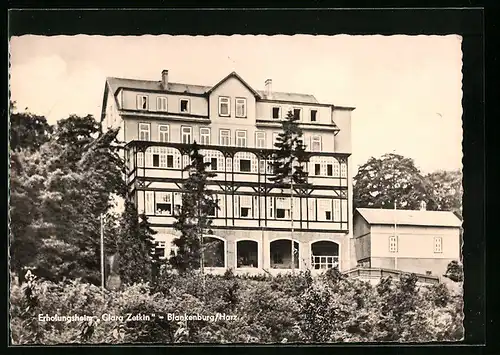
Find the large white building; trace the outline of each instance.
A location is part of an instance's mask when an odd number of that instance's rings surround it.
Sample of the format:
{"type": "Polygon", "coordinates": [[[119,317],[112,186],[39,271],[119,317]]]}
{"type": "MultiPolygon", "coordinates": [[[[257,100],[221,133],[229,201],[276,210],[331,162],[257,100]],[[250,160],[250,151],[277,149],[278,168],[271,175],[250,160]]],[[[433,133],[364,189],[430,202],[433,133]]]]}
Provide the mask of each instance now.
{"type": "Polygon", "coordinates": [[[210,189],[215,190],[220,208],[213,214],[213,235],[205,238],[217,243],[216,257],[208,259],[206,267],[213,272],[222,272],[229,267],[238,272],[278,272],[291,269],[291,202],[289,192],[272,187],[269,181],[270,170],[268,162],[273,150],[276,137],[281,131],[281,121],[291,109],[299,118],[310,159],[306,166],[309,187],[295,190],[293,218],[295,253],[295,268],[317,270],[339,266],[340,270],[347,270],[355,265],[352,247],[352,176],[350,163],[351,143],[351,114],[354,108],[318,102],[313,95],[272,91],[272,80],[265,81],[265,90],[255,90],[237,74],[233,72],[212,86],[193,85],[170,82],[168,71],[164,70],[157,81],[107,78],[105,85],[102,120],[106,127],[120,127],[120,138],[126,145],[128,197],[135,203],[140,213],[145,212],[156,231],[158,246],[165,249],[165,256],[171,255],[172,241],[178,233],[172,228],[176,211],[182,203],[182,182],[187,177],[182,168],[189,163],[188,146],[196,140],[210,166],[217,175],[210,182],[210,189]]]}

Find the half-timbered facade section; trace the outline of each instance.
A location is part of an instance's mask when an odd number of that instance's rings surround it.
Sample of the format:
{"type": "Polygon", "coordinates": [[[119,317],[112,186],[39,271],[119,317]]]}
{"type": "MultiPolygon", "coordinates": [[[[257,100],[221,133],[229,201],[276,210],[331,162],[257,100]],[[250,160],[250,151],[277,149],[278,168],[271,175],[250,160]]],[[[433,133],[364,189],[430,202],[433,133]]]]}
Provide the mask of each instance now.
{"type": "Polygon", "coordinates": [[[217,175],[209,182],[209,188],[218,199],[219,209],[213,211],[213,236],[207,237],[217,245],[215,256],[207,256],[207,266],[215,272],[230,268],[247,272],[277,272],[290,269],[292,214],[295,245],[295,268],[318,270],[338,266],[343,270],[351,266],[350,249],[352,230],[352,179],[349,161],[351,150],[350,116],[353,108],[319,103],[313,95],[273,92],[271,79],[265,82],[265,90],[255,90],[237,74],[233,72],[213,86],[188,85],[169,82],[168,71],[163,71],[161,81],[151,81],[111,78],[106,80],[102,120],[109,127],[121,127],[121,136],[125,144],[126,175],[129,197],[136,205],[140,213],[144,212],[158,233],[158,246],[164,249],[166,258],[174,251],[171,243],[177,234],[172,228],[176,214],[182,203],[182,184],[187,175],[183,168],[189,164],[188,148],[196,140],[210,168],[217,175]],[[305,166],[308,176],[308,185],[295,187],[293,204],[290,197],[290,190],[274,188],[270,183],[270,160],[277,135],[281,132],[281,121],[290,110],[299,116],[309,159],[305,166]]]}

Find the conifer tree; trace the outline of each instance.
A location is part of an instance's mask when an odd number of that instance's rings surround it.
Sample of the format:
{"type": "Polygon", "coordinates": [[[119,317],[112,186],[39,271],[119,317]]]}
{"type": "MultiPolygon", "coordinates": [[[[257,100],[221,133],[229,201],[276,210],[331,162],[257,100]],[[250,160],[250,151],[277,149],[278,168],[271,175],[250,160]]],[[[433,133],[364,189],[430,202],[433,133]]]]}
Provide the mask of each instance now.
{"type": "Polygon", "coordinates": [[[291,269],[294,270],[294,243],[293,239],[294,227],[293,211],[294,207],[293,201],[294,191],[294,185],[304,185],[307,181],[307,174],[304,170],[304,164],[307,160],[307,155],[305,151],[305,146],[302,139],[303,133],[298,124],[299,117],[290,110],[284,120],[281,121],[282,125],[282,131],[278,136],[274,145],[275,149],[272,158],[272,167],[273,173],[269,180],[278,188],[290,190],[290,208],[291,230],[291,269]]]}
{"type": "Polygon", "coordinates": [[[172,242],[177,246],[177,254],[170,259],[172,266],[180,272],[184,272],[201,268],[203,273],[203,235],[212,234],[211,226],[213,221],[209,216],[210,212],[218,208],[217,202],[212,194],[207,188],[207,183],[209,179],[215,177],[216,174],[206,170],[210,163],[204,161],[204,156],[200,154],[198,145],[195,141],[190,148],[190,163],[184,170],[188,172],[188,177],[183,185],[182,204],[173,227],[182,234],[172,242]]]}

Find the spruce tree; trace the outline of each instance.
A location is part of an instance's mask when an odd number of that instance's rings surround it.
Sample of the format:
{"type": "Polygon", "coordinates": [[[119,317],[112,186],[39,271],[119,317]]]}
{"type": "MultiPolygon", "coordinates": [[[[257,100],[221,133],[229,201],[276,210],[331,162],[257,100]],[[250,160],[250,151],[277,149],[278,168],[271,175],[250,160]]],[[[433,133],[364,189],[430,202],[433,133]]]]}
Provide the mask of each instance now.
{"type": "Polygon", "coordinates": [[[183,169],[190,174],[183,185],[182,204],[173,227],[181,234],[179,238],[175,238],[173,242],[177,249],[177,254],[170,259],[172,266],[180,272],[184,272],[201,268],[203,273],[203,235],[212,234],[211,226],[213,220],[208,216],[210,212],[218,208],[217,202],[211,192],[207,190],[207,183],[209,179],[215,177],[216,174],[206,170],[210,163],[204,161],[204,156],[200,154],[198,145],[195,141],[190,147],[190,164],[183,169]]]}
{"type": "Polygon", "coordinates": [[[294,267],[294,246],[293,235],[294,231],[293,218],[293,212],[294,206],[293,202],[294,190],[294,185],[304,185],[307,181],[307,174],[304,170],[304,164],[307,160],[307,155],[305,151],[305,146],[302,139],[303,133],[298,123],[299,117],[290,110],[284,120],[281,121],[282,125],[282,131],[278,136],[274,145],[275,149],[272,156],[272,167],[273,173],[269,180],[278,188],[290,190],[290,208],[291,230],[291,268],[293,273],[294,267]]]}
{"type": "Polygon", "coordinates": [[[154,234],[157,234],[151,227],[144,213],[139,216],[137,210],[131,201],[126,201],[121,223],[120,234],[118,243],[119,263],[120,277],[123,283],[130,284],[138,282],[147,282],[152,280],[152,272],[153,254],[155,249],[154,234]]]}

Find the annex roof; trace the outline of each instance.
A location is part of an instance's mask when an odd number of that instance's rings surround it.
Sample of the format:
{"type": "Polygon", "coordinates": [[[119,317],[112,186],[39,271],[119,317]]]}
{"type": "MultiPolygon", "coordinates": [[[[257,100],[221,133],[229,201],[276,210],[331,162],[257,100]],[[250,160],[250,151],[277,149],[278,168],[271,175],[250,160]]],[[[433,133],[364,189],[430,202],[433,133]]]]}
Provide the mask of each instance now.
{"type": "Polygon", "coordinates": [[[401,225],[427,226],[444,227],[459,227],[463,224],[458,217],[453,212],[445,211],[398,210],[390,209],[358,208],[356,210],[370,225],[394,225],[395,223],[401,225]]]}

